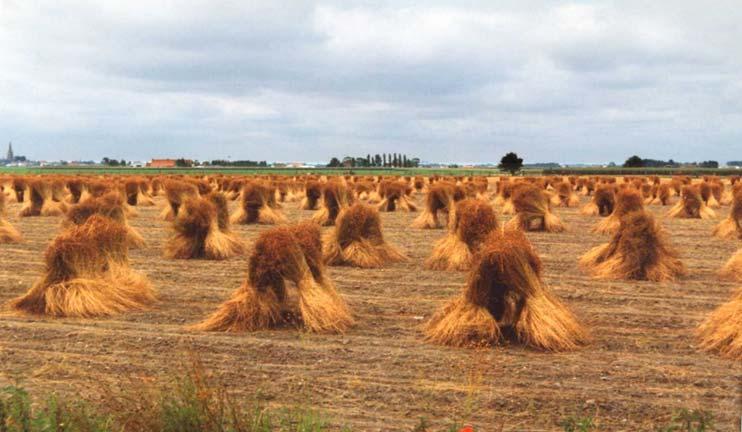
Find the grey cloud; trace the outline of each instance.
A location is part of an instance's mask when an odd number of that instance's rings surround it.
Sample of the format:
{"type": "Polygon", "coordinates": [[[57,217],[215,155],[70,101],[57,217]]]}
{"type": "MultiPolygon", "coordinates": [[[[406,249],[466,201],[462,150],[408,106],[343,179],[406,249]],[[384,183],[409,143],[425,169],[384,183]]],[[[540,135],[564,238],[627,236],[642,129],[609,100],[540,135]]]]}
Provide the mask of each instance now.
{"type": "Polygon", "coordinates": [[[179,155],[201,159],[223,157],[277,160],[324,160],[336,155],[402,151],[431,160],[484,162],[497,160],[505,151],[516,150],[530,161],[593,162],[621,160],[632,153],[679,160],[739,158],[742,102],[740,10],[731,2],[720,1],[711,9],[694,2],[560,2],[531,0],[526,2],[339,2],[257,2],[252,4],[208,2],[164,6],[123,2],[0,2],[0,101],[0,135],[31,157],[49,159],[97,159],[105,155],[133,159],[179,155]]]}

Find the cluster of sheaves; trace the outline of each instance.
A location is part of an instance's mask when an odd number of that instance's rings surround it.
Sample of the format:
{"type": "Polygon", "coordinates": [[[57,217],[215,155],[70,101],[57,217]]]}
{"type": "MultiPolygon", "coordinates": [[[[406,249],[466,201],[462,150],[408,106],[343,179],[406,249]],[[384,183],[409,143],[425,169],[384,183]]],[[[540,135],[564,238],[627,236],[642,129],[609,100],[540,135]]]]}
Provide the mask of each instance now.
{"type": "MultiPolygon", "coordinates": [[[[421,229],[447,229],[423,265],[429,269],[469,273],[461,293],[441,307],[424,326],[424,337],[432,343],[465,347],[494,345],[506,341],[549,351],[572,350],[591,341],[589,332],[543,281],[541,260],[523,232],[530,231],[560,232],[567,229],[552,208],[579,206],[579,193],[591,199],[579,212],[597,218],[593,231],[610,235],[610,241],[587,252],[579,261],[582,267],[596,278],[630,280],[671,281],[684,276],[687,271],[664,230],[644,206],[655,205],[671,206],[667,216],[682,218],[713,218],[722,206],[729,206],[728,216],[716,226],[713,235],[727,239],[742,239],[742,183],[739,179],[631,177],[545,177],[501,178],[492,184],[487,178],[393,177],[241,177],[219,176],[191,177],[0,177],[0,243],[23,241],[21,236],[4,217],[7,202],[21,203],[20,217],[61,216],[64,228],[46,249],[46,271],[24,296],[13,300],[9,307],[18,312],[53,316],[97,317],[150,307],[157,302],[157,294],[146,277],[129,267],[128,250],[142,246],[145,240],[126,221],[137,214],[136,206],[155,205],[155,198],[164,196],[161,218],[171,224],[173,230],[164,247],[164,256],[173,259],[226,259],[247,254],[247,276],[241,286],[213,314],[188,327],[195,331],[252,331],[293,325],[317,332],[346,332],[353,327],[353,313],[328,276],[326,266],[344,265],[375,269],[408,258],[383,238],[380,212],[398,211],[417,212],[411,227],[421,229]],[[250,252],[232,228],[233,224],[276,224],[259,235],[250,252]],[[310,220],[290,225],[280,209],[291,203],[314,212],[310,220]],[[496,218],[495,207],[512,216],[505,225],[496,218]],[[418,207],[415,197],[423,193],[424,203],[418,207]],[[237,201],[236,210],[230,215],[229,202],[237,201]],[[322,236],[320,226],[333,227],[322,236]]],[[[699,347],[735,359],[742,360],[742,290],[715,311],[698,328],[699,347]]],[[[720,269],[720,277],[742,282],[742,248],[720,269]]]]}

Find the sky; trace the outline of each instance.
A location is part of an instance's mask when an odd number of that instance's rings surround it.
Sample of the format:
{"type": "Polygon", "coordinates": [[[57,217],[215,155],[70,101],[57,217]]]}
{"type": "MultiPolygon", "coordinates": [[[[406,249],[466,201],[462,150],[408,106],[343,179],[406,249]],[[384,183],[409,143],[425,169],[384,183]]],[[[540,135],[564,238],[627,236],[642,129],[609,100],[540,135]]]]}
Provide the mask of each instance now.
{"type": "Polygon", "coordinates": [[[0,154],[11,140],[17,153],[39,160],[99,160],[104,157],[132,160],[169,157],[282,161],[326,161],[335,156],[399,152],[442,163],[495,162],[508,151],[515,151],[528,162],[595,163],[625,160],[629,155],[681,161],[742,159],[742,12],[739,0],[691,1],[679,0],[553,1],[351,1],[130,1],[0,0],[0,154]]]}

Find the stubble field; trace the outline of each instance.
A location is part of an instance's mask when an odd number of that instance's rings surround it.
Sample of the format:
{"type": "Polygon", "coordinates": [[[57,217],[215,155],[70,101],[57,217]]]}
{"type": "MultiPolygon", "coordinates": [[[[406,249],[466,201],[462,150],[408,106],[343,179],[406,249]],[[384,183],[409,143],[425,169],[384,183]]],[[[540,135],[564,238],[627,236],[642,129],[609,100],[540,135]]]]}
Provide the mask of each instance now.
{"type": "MultiPolygon", "coordinates": [[[[592,331],[593,342],[578,352],[544,353],[513,345],[477,350],[446,348],[425,343],[419,328],[439,306],[463,287],[466,273],[425,271],[422,264],[442,230],[419,230],[408,228],[415,214],[400,212],[381,214],[385,237],[407,253],[410,261],[375,271],[331,266],[330,274],[341,294],[348,300],[358,323],[345,335],[321,335],[286,329],[243,334],[198,333],[184,328],[208,315],[239,286],[246,273],[246,257],[222,261],[163,259],[162,250],[170,225],[157,217],[165,199],[157,198],[158,207],[138,207],[139,216],[129,221],[147,240],[147,247],[131,251],[132,267],[148,276],[160,294],[160,302],[149,311],[93,320],[25,317],[12,314],[4,306],[0,321],[0,387],[20,380],[29,389],[82,395],[92,400],[118,388],[147,385],[177,374],[195,358],[228,385],[235,394],[263,399],[273,406],[307,406],[321,410],[333,425],[345,425],[354,430],[410,430],[424,417],[436,428],[464,420],[484,430],[555,430],[560,420],[573,414],[593,417],[600,430],[649,430],[666,422],[680,408],[701,408],[713,412],[718,430],[737,430],[742,409],[742,365],[695,350],[694,329],[715,307],[728,299],[737,285],[719,281],[715,273],[741,244],[712,238],[710,232],[729,207],[720,209],[716,220],[665,219],[666,207],[648,206],[669,232],[672,243],[681,253],[690,275],[675,283],[596,281],[577,268],[577,257],[609,237],[589,232],[597,218],[580,215],[577,208],[555,210],[569,228],[565,234],[528,233],[545,266],[545,281],[592,331]]],[[[0,246],[0,304],[24,293],[43,272],[43,250],[60,229],[59,217],[18,218],[18,203],[9,206],[10,221],[25,235],[23,244],[0,246]]],[[[292,222],[309,218],[313,212],[298,210],[298,203],[287,203],[283,210],[292,222]]],[[[249,244],[268,226],[234,226],[249,244]]],[[[498,211],[501,223],[508,219],[498,211]]]]}

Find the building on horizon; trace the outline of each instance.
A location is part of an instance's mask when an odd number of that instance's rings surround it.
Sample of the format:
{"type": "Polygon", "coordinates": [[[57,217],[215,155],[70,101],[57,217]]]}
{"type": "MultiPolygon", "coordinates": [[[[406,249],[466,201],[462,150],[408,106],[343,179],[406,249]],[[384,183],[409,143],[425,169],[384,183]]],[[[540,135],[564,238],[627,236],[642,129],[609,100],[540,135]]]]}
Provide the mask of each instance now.
{"type": "Polygon", "coordinates": [[[176,166],[176,160],[174,159],[153,159],[145,165],[148,167],[151,168],[175,168],[176,166]]]}
{"type": "Polygon", "coordinates": [[[14,152],[11,141],[8,146],[8,149],[5,157],[0,156],[0,166],[26,166],[33,163],[32,161],[28,161],[25,156],[17,156],[14,152]]]}

